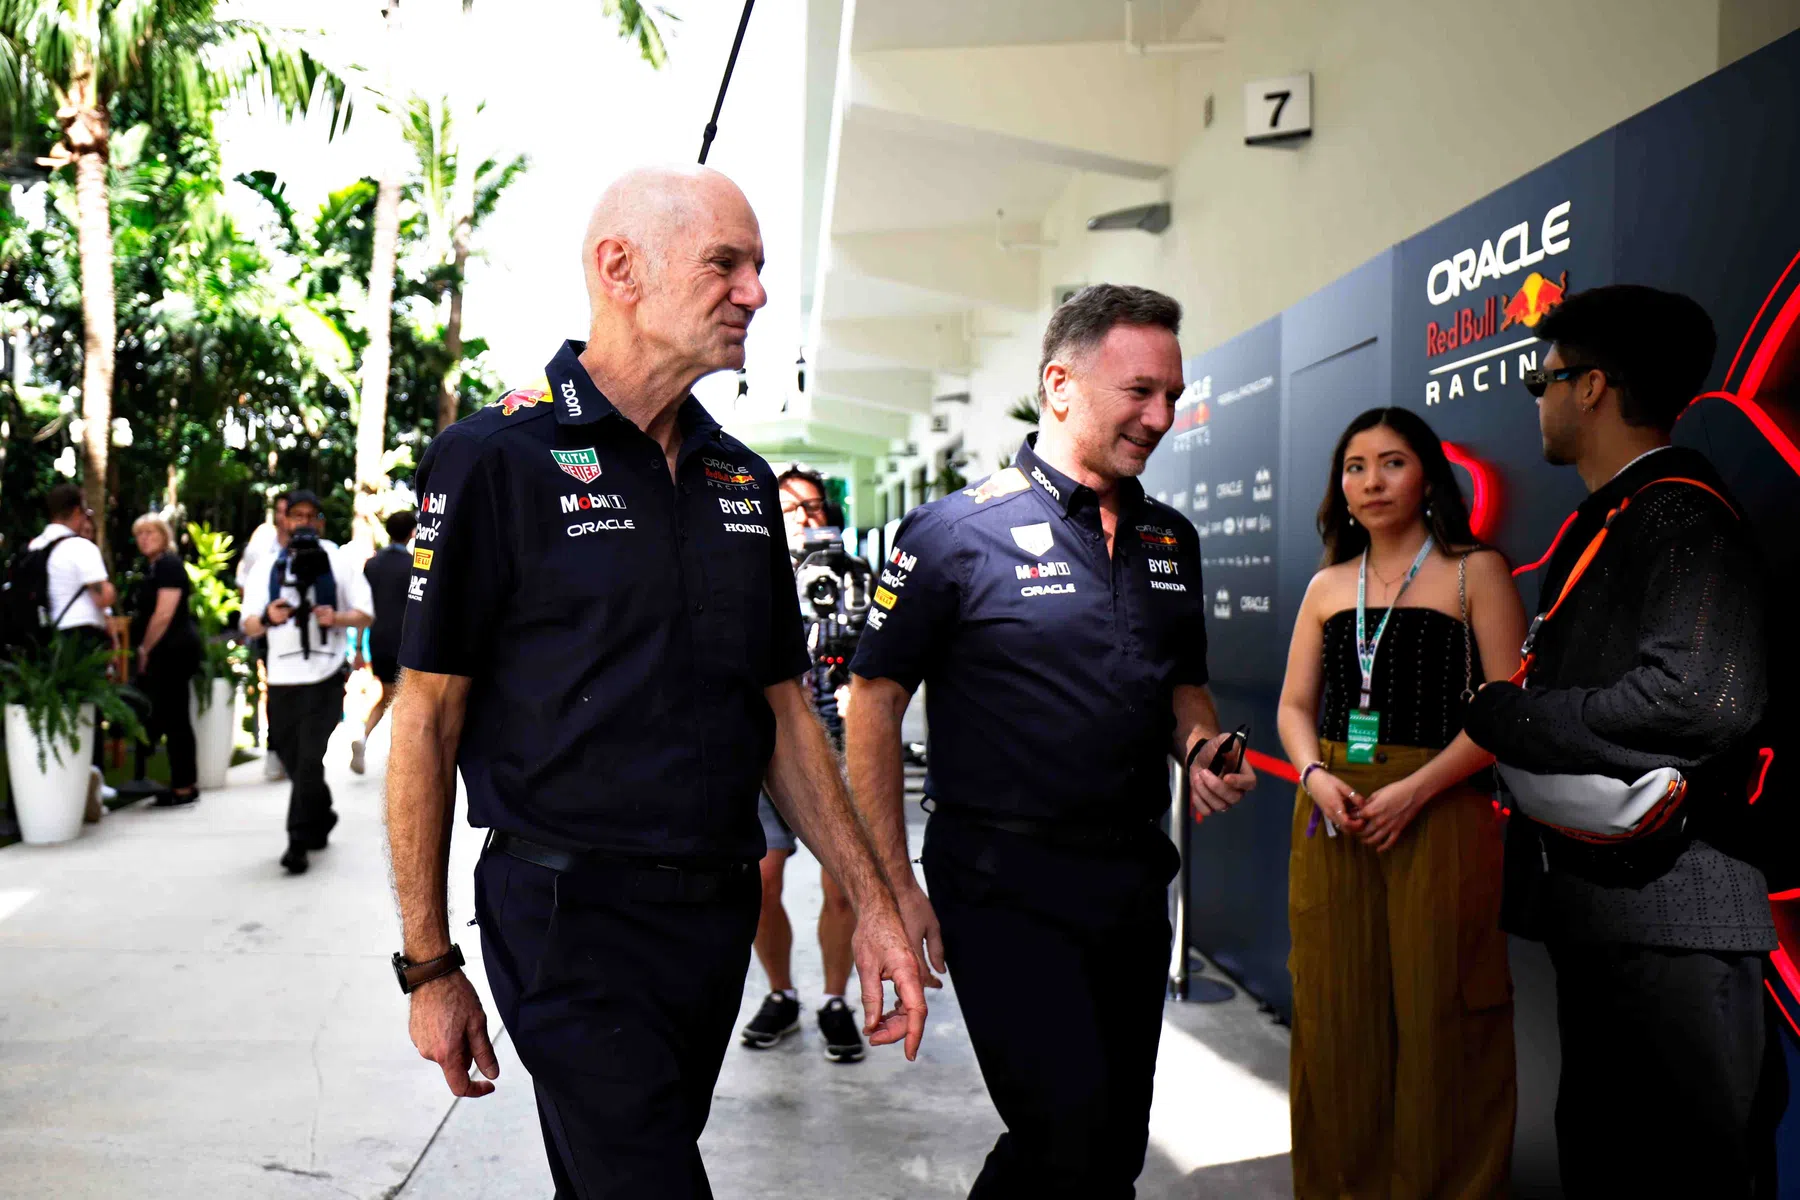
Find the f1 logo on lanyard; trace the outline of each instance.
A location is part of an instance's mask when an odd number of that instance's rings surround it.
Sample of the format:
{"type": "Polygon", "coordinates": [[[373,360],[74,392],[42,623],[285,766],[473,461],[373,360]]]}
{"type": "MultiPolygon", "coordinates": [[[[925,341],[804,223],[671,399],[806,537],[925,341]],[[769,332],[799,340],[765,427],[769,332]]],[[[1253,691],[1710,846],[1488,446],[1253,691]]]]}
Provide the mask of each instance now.
{"type": "Polygon", "coordinates": [[[1371,640],[1366,633],[1366,577],[1370,550],[1365,548],[1359,567],[1357,601],[1356,649],[1360,674],[1360,705],[1349,714],[1347,736],[1347,759],[1352,764],[1369,764],[1375,761],[1375,749],[1380,740],[1380,713],[1371,707],[1372,678],[1380,643],[1393,612],[1433,549],[1433,540],[1429,534],[1415,557],[1398,591],[1391,601],[1371,640]]]}

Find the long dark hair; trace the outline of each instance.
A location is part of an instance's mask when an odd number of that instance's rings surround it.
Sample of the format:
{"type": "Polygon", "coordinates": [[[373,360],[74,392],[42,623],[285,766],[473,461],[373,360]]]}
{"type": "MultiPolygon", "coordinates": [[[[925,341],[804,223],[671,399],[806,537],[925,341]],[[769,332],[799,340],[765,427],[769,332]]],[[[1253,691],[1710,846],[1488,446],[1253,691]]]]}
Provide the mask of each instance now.
{"type": "Polygon", "coordinates": [[[1427,527],[1438,548],[1448,551],[1464,550],[1478,544],[1471,529],[1467,502],[1438,436],[1424,419],[1411,410],[1394,406],[1367,410],[1349,423],[1338,441],[1333,454],[1324,498],[1317,513],[1317,527],[1324,544],[1323,565],[1332,565],[1360,555],[1369,542],[1366,528],[1352,521],[1341,482],[1348,445],[1357,434],[1382,425],[1398,432],[1421,462],[1426,480],[1427,527]]]}

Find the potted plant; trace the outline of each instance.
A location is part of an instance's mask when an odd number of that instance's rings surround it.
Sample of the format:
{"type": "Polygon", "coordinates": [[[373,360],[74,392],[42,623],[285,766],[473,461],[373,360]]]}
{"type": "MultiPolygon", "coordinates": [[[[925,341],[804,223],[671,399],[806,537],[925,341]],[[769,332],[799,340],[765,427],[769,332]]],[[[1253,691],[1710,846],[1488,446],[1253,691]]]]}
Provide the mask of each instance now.
{"type": "Polygon", "coordinates": [[[190,606],[201,637],[201,666],[193,681],[190,714],[196,742],[197,785],[202,789],[224,788],[235,745],[238,686],[249,677],[247,647],[227,639],[225,632],[232,616],[240,610],[240,597],[227,576],[233,545],[232,536],[203,524],[188,524],[187,530],[195,552],[194,560],[184,564],[191,584],[190,606]]]}
{"type": "Polygon", "coordinates": [[[66,841],[80,833],[85,806],[95,739],[94,709],[133,739],[144,736],[137,714],[126,698],[130,690],[114,683],[108,675],[113,653],[107,648],[92,649],[72,638],[55,636],[39,647],[22,648],[0,666],[0,699],[4,700],[4,733],[13,806],[24,842],[38,844],[66,841]]]}

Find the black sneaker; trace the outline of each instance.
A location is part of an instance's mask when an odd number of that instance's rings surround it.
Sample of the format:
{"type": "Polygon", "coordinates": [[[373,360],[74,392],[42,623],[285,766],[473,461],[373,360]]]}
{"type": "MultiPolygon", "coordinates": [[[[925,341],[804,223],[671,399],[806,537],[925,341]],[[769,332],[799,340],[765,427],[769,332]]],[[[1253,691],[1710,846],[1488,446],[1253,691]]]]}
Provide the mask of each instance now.
{"type": "Polygon", "coordinates": [[[280,859],[280,864],[287,873],[294,875],[305,873],[309,869],[308,852],[306,847],[298,843],[290,843],[286,851],[280,859]]]}
{"type": "Polygon", "coordinates": [[[800,1009],[798,1001],[778,992],[771,992],[765,999],[757,1014],[741,1031],[742,1044],[751,1048],[766,1049],[774,1046],[785,1037],[798,1031],[800,1009]]]}
{"type": "Polygon", "coordinates": [[[854,1012],[842,998],[834,998],[818,1011],[818,1024],[826,1044],[825,1056],[834,1063],[854,1063],[864,1056],[865,1047],[854,1012]]]}

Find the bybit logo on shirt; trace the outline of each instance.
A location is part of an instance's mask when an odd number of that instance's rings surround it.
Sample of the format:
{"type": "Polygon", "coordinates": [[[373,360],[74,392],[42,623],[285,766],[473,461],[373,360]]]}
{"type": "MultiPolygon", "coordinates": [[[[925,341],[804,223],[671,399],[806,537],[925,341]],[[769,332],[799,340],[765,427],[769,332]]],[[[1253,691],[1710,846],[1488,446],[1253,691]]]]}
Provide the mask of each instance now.
{"type": "Polygon", "coordinates": [[[735,500],[723,498],[718,498],[718,502],[723,513],[727,515],[743,516],[762,515],[761,500],[735,500]]]}
{"type": "Polygon", "coordinates": [[[1176,560],[1160,559],[1147,559],[1150,572],[1156,574],[1173,576],[1179,574],[1179,565],[1176,560]]]}

